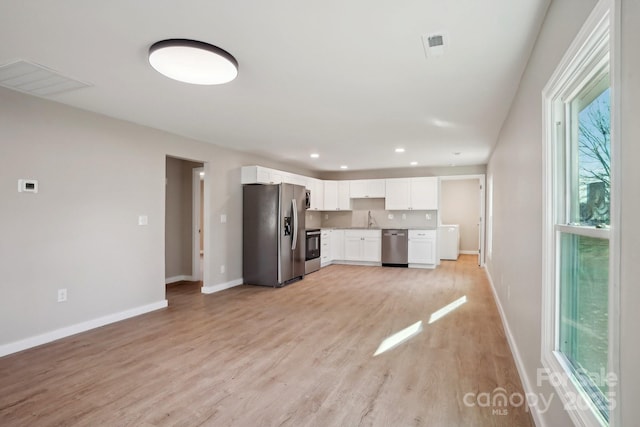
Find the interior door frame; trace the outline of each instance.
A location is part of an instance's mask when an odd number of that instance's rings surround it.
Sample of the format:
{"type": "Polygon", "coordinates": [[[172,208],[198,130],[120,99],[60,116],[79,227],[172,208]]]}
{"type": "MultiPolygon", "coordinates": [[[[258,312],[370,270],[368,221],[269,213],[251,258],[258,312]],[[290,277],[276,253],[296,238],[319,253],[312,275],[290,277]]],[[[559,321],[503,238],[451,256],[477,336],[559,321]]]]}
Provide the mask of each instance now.
{"type": "MultiPolygon", "coordinates": [[[[201,167],[192,169],[192,280],[199,281],[203,280],[200,267],[200,236],[204,227],[199,226],[205,221],[201,216],[201,199],[200,188],[201,184],[206,190],[206,173],[202,179],[200,174],[205,172],[205,168],[201,167]]],[[[205,268],[206,258],[204,254],[206,254],[204,240],[206,240],[206,233],[203,237],[203,266],[202,271],[204,272],[205,268]]],[[[204,207],[206,210],[206,203],[204,207]]],[[[206,191],[204,193],[206,197],[206,191]]]]}
{"type": "MultiPolygon", "coordinates": [[[[459,175],[441,176],[439,181],[438,204],[440,207],[441,199],[441,185],[442,181],[465,180],[478,180],[480,188],[479,195],[480,201],[479,205],[480,207],[478,228],[479,234],[479,241],[478,264],[481,268],[485,266],[485,237],[486,231],[485,210],[486,178],[486,174],[474,174],[472,175],[459,175]]],[[[441,215],[438,215],[438,226],[442,225],[441,219],[441,215]]]]}

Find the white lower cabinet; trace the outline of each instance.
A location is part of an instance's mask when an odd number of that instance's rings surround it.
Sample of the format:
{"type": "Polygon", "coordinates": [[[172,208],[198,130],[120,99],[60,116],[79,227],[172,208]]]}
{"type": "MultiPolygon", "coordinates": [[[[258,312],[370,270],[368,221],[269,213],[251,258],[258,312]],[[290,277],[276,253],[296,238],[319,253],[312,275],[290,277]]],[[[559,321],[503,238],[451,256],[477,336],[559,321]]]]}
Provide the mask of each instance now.
{"type": "Polygon", "coordinates": [[[381,262],[381,230],[344,230],[344,261],[371,262],[381,262]]]}
{"type": "Polygon", "coordinates": [[[332,250],[331,252],[332,246],[331,242],[332,240],[332,230],[328,229],[321,229],[321,250],[320,254],[321,258],[321,267],[325,267],[330,264],[333,259],[332,256],[332,250]]]}
{"type": "Polygon", "coordinates": [[[345,255],[344,230],[337,229],[333,229],[331,232],[331,261],[339,261],[344,259],[345,255]]]}
{"type": "Polygon", "coordinates": [[[436,264],[436,230],[409,230],[408,249],[408,262],[410,267],[416,267],[433,268],[436,264]]]}

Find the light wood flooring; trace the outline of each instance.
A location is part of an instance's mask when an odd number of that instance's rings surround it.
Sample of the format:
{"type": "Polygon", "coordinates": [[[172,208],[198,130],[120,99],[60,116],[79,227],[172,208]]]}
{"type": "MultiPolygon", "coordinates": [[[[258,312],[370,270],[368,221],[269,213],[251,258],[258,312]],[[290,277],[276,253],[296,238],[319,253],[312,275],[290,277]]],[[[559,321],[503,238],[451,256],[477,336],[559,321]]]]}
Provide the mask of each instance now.
{"type": "Polygon", "coordinates": [[[323,269],[282,289],[241,286],[211,295],[201,295],[198,282],[167,286],[168,308],[80,334],[0,359],[0,426],[396,426],[533,426],[530,415],[523,407],[500,408],[507,415],[492,414],[493,407],[466,406],[463,399],[466,393],[491,393],[500,386],[509,394],[523,391],[484,272],[475,263],[476,257],[462,256],[458,262],[447,261],[435,270],[334,265],[323,269]],[[397,347],[373,357],[383,339],[422,320],[422,332],[397,347]],[[427,324],[431,314],[466,295],[467,302],[433,323],[427,324]]]}

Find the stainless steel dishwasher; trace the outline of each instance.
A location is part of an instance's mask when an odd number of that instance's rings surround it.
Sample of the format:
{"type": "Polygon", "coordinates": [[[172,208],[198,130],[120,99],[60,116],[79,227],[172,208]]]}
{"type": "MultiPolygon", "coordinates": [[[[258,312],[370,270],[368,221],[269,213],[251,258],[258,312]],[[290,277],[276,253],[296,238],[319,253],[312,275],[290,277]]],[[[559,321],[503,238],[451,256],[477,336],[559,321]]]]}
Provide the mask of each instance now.
{"type": "Polygon", "coordinates": [[[381,257],[383,266],[408,267],[408,229],[382,229],[382,250],[381,257]]]}

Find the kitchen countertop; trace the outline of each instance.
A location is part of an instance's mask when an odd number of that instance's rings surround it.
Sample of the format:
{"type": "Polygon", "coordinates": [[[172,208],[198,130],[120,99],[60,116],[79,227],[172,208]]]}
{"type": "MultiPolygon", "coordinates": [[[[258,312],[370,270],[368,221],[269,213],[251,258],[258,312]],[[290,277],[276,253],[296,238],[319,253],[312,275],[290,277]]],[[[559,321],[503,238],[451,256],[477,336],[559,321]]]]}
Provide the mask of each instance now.
{"type": "Polygon", "coordinates": [[[371,228],[363,227],[322,227],[322,229],[341,230],[377,230],[396,229],[419,230],[437,230],[437,227],[432,227],[426,226],[424,227],[369,227],[371,228]]]}

